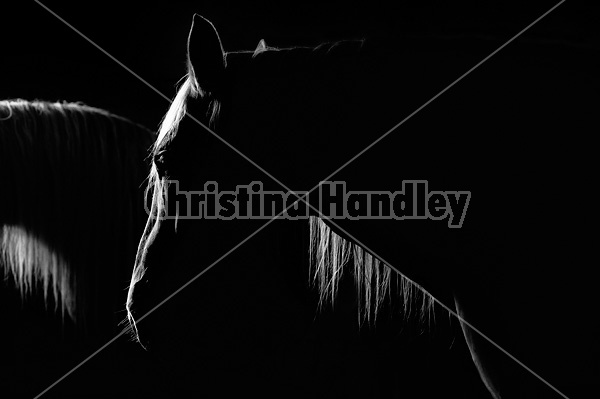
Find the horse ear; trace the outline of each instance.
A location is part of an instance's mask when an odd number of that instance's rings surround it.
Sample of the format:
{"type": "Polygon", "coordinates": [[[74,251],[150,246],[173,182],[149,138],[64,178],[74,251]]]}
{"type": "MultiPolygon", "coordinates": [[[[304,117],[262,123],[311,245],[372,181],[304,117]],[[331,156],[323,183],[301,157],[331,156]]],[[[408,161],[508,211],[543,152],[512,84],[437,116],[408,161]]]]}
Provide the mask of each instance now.
{"type": "Polygon", "coordinates": [[[261,39],[258,44],[253,54],[253,58],[254,57],[263,52],[267,50],[267,46],[265,40],[263,39],[261,39]]]}
{"type": "Polygon", "coordinates": [[[188,38],[187,54],[188,58],[188,67],[202,89],[211,92],[218,91],[223,82],[223,77],[226,65],[225,54],[218,34],[214,26],[210,21],[198,14],[194,14],[192,24],[188,38]]]}

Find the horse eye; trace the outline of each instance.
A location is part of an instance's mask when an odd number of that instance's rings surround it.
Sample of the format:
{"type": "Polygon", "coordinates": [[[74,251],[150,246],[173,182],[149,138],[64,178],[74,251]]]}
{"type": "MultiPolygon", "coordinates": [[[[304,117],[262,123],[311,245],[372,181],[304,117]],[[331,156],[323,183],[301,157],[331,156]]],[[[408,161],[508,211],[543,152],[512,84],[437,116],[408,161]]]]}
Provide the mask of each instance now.
{"type": "Polygon", "coordinates": [[[157,153],[153,155],[153,161],[157,169],[158,174],[161,178],[165,176],[167,171],[167,165],[166,160],[165,153],[166,152],[162,151],[157,153]]]}

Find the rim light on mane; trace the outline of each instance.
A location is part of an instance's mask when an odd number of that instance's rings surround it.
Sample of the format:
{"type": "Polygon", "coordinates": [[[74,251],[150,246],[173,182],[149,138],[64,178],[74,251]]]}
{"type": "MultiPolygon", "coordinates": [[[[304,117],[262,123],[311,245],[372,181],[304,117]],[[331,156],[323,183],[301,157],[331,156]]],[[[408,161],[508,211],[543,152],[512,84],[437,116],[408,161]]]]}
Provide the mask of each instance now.
{"type": "Polygon", "coordinates": [[[67,312],[71,318],[75,318],[75,298],[71,287],[76,286],[75,281],[71,281],[70,267],[60,254],[54,251],[41,239],[28,232],[22,226],[3,226],[0,232],[0,263],[6,266],[5,274],[11,277],[23,296],[32,294],[36,283],[43,285],[44,298],[47,304],[49,288],[52,292],[56,311],[60,303],[62,316],[67,312]]]}
{"type": "MultiPolygon", "coordinates": [[[[339,284],[343,274],[343,269],[351,260],[354,264],[353,271],[358,299],[358,310],[359,324],[366,319],[368,323],[374,322],[385,298],[390,299],[392,269],[366,251],[360,246],[346,240],[335,233],[320,218],[312,216],[309,221],[310,225],[310,245],[309,252],[311,269],[314,273],[313,282],[318,288],[320,296],[320,306],[324,302],[334,303],[339,284]]],[[[396,274],[396,282],[397,288],[403,300],[403,309],[405,317],[411,313],[411,305],[418,293],[422,291],[422,300],[420,310],[420,316],[423,321],[430,320],[433,310],[434,301],[431,295],[421,290],[417,284],[400,274],[396,274]]]]}
{"type": "Polygon", "coordinates": [[[85,308],[78,302],[92,297],[100,282],[96,277],[101,274],[111,275],[116,267],[123,267],[128,262],[123,252],[129,251],[131,258],[137,237],[133,224],[138,218],[134,195],[149,170],[143,160],[147,157],[147,150],[156,137],[152,131],[127,119],[104,110],[79,103],[35,101],[13,99],[0,101],[0,167],[7,177],[4,187],[8,193],[0,198],[0,264],[6,276],[10,275],[23,296],[32,294],[40,283],[43,288],[45,301],[51,290],[56,308],[60,307],[63,315],[67,313],[73,319],[86,319],[85,308]]]}

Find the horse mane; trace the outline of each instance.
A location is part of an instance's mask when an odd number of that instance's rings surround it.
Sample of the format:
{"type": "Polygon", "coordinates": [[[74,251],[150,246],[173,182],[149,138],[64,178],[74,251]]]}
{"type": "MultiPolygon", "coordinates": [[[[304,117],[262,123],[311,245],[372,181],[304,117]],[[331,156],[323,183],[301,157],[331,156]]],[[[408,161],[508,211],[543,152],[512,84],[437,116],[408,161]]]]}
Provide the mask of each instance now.
{"type": "MultiPolygon", "coordinates": [[[[343,276],[344,267],[349,263],[353,264],[353,271],[358,300],[358,316],[359,326],[364,321],[371,323],[375,321],[385,298],[391,299],[390,294],[392,287],[392,269],[358,245],[345,239],[333,232],[320,217],[311,216],[309,220],[310,233],[309,250],[310,267],[313,272],[312,283],[318,288],[320,297],[319,306],[325,302],[334,303],[340,281],[343,276]]],[[[424,290],[417,284],[400,273],[396,273],[395,283],[397,292],[403,300],[403,310],[405,317],[411,314],[413,301],[414,303],[420,295],[421,299],[419,309],[421,321],[430,320],[434,302],[432,296],[424,290]]]]}
{"type": "Polygon", "coordinates": [[[61,313],[64,318],[65,311],[74,319],[75,297],[71,287],[76,285],[74,279],[71,274],[68,262],[57,252],[51,249],[42,239],[37,237],[21,226],[11,225],[3,225],[0,231],[0,264],[6,268],[5,273],[12,277],[13,282],[18,288],[22,295],[31,295],[38,283],[42,285],[45,304],[49,301],[48,292],[51,288],[56,310],[61,303],[61,313]]]}
{"type": "Polygon", "coordinates": [[[38,284],[42,286],[46,305],[49,299],[48,291],[52,292],[55,308],[75,320],[85,315],[85,306],[80,306],[80,302],[98,296],[98,290],[105,288],[94,286],[126,261],[123,254],[128,245],[135,248],[136,232],[132,223],[139,218],[136,214],[142,207],[143,198],[136,199],[136,193],[148,170],[147,166],[137,173],[155,136],[147,128],[104,110],[78,103],[35,101],[14,99],[0,101],[0,169],[7,178],[3,182],[3,194],[0,199],[0,266],[4,266],[5,274],[11,277],[23,297],[32,293],[38,284]],[[128,223],[129,228],[122,228],[122,222],[128,223]]]}
{"type": "MultiPolygon", "coordinates": [[[[390,297],[392,269],[358,245],[348,241],[336,234],[318,217],[311,216],[309,220],[310,230],[309,248],[310,270],[315,273],[311,279],[313,284],[319,291],[319,307],[326,302],[333,304],[345,265],[352,262],[354,266],[353,271],[358,298],[358,310],[359,324],[364,320],[371,322],[375,320],[385,297],[390,297]]],[[[195,98],[199,95],[206,100],[210,124],[214,125],[220,111],[220,104],[202,91],[193,73],[193,69],[188,66],[188,72],[161,124],[160,132],[153,151],[155,156],[163,144],[175,137],[180,122],[186,114],[186,106],[189,96],[195,98]]],[[[265,53],[285,52],[289,63],[294,61],[297,57],[333,57],[359,51],[363,47],[365,39],[322,43],[315,47],[294,47],[286,48],[268,47],[263,40],[255,51],[234,51],[225,54],[244,54],[253,59],[265,53]]],[[[153,200],[152,211],[143,237],[140,243],[136,265],[142,265],[148,249],[149,244],[158,233],[161,217],[165,213],[166,180],[159,177],[156,167],[153,164],[149,178],[148,191],[152,191],[153,200]]],[[[421,294],[420,318],[423,320],[431,316],[434,304],[433,297],[410,279],[397,272],[396,284],[397,290],[403,301],[403,307],[405,316],[411,312],[411,306],[421,294]]],[[[142,279],[145,269],[134,270],[131,286],[142,279]]],[[[127,314],[134,336],[136,331],[133,315],[127,314]]],[[[131,298],[127,298],[130,305],[131,298]]]]}

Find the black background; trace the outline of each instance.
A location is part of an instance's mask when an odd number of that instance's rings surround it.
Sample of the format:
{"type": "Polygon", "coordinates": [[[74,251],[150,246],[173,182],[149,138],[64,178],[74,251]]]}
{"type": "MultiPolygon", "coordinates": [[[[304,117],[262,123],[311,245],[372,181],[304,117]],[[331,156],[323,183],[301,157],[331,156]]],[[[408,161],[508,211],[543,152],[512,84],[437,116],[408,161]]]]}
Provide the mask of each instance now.
{"type": "MultiPolygon", "coordinates": [[[[393,6],[369,2],[286,3],[272,2],[195,2],[173,1],[157,3],[105,1],[97,4],[53,2],[44,2],[49,8],[168,97],[173,98],[175,84],[185,73],[185,45],[193,13],[197,12],[212,21],[218,30],[226,51],[255,48],[261,38],[273,46],[300,45],[315,45],[327,40],[368,37],[379,33],[392,34],[415,32],[438,34],[491,34],[509,38],[548,10],[555,2],[550,1],[534,3],[488,2],[484,5],[460,4],[441,2],[398,2],[393,6]]],[[[30,99],[81,101],[128,117],[151,128],[155,128],[167,109],[168,103],[35,2],[20,2],[19,7],[2,9],[0,24],[2,31],[2,84],[0,88],[3,98],[20,97],[30,99]]],[[[575,2],[566,2],[526,33],[525,37],[565,39],[577,43],[598,43],[597,13],[575,2]]]]}
{"type": "MultiPolygon", "coordinates": [[[[371,2],[295,3],[265,2],[257,3],[228,1],[210,2],[131,2],[117,1],[65,3],[46,1],[45,5],[169,98],[174,97],[176,84],[185,72],[185,44],[193,13],[198,12],[213,22],[220,34],[225,50],[253,49],[261,38],[271,46],[315,45],[323,41],[383,34],[421,33],[442,34],[488,34],[509,38],[553,6],[556,2],[486,2],[485,6],[447,2],[399,2],[393,7],[371,2]]],[[[0,99],[13,98],[78,101],[116,113],[155,129],[168,107],[168,102],[36,3],[28,1],[0,10],[0,99]]],[[[431,384],[455,397],[479,397],[486,393],[470,361],[464,342],[456,323],[448,323],[440,310],[438,325],[429,331],[412,322],[398,332],[376,337],[373,332],[363,332],[356,345],[387,352],[390,341],[396,345],[390,353],[403,353],[408,378],[414,379],[408,387],[430,386],[423,392],[433,392],[431,384]],[[426,375],[435,375],[437,379],[428,379],[426,375]]],[[[55,317],[45,314],[40,301],[31,300],[18,310],[16,300],[11,304],[9,322],[0,327],[9,338],[5,342],[21,360],[19,369],[30,371],[4,380],[12,390],[8,397],[22,393],[32,397],[73,367],[94,349],[81,338],[73,338],[62,330],[55,317]],[[36,351],[36,342],[60,343],[41,354],[36,351]],[[12,327],[21,335],[9,334],[12,327]]],[[[47,397],[79,397],[141,395],[169,396],[167,392],[152,392],[147,388],[149,379],[162,378],[148,370],[152,357],[122,338],[50,391],[47,397]]],[[[526,33],[527,37],[567,40],[577,45],[598,46],[600,23],[597,10],[574,2],[566,2],[526,33]]],[[[326,334],[335,334],[347,320],[326,311],[319,316],[326,334]]],[[[388,375],[379,367],[369,378],[402,378],[388,375]]],[[[348,395],[377,395],[377,392],[352,391],[351,387],[344,392],[348,395]]],[[[15,375],[3,370],[2,377],[15,375]]],[[[2,361],[2,367],[10,368],[6,361],[2,361]]],[[[325,394],[316,390],[314,396],[325,394]]]]}

